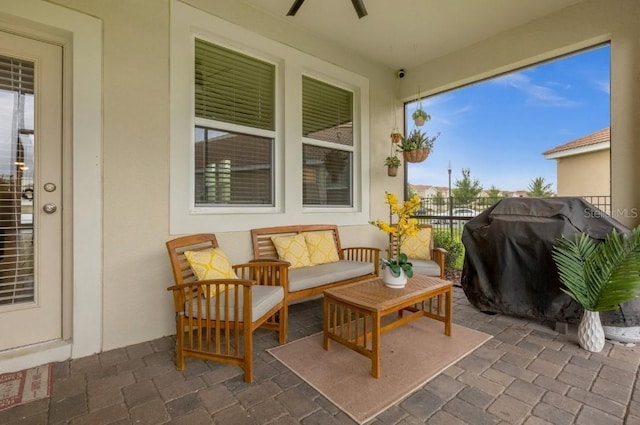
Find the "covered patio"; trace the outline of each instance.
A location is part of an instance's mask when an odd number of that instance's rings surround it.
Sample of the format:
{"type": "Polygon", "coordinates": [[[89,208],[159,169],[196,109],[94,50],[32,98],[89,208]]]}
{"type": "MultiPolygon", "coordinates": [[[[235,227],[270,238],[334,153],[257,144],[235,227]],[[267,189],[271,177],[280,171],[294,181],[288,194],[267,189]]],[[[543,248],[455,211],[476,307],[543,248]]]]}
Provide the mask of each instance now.
{"type": "MultiPolygon", "coordinates": [[[[369,15],[359,18],[348,0],[306,0],[294,18],[285,16],[293,0],[4,0],[0,6],[0,36],[49,46],[58,60],[55,107],[38,106],[38,113],[58,112],[59,157],[40,155],[35,163],[55,166],[56,181],[34,181],[35,240],[52,217],[57,223],[54,248],[37,251],[34,272],[37,284],[56,283],[54,304],[45,320],[29,316],[54,297],[41,297],[29,305],[0,309],[3,335],[30,337],[41,323],[52,323],[53,335],[0,347],[0,374],[50,363],[56,365],[52,397],[0,412],[1,423],[349,423],[349,418],[263,351],[277,342],[270,332],[258,332],[255,384],[245,384],[237,367],[191,361],[184,372],[177,372],[173,363],[174,312],[168,287],[173,283],[164,242],[182,234],[214,233],[233,264],[251,260],[250,228],[323,222],[338,225],[343,245],[386,248],[388,239],[368,222],[388,215],[383,193],[405,193],[403,178],[389,178],[383,165],[396,115],[402,117],[403,103],[489,78],[603,43],[611,43],[611,211],[636,211],[640,203],[640,143],[640,26],[640,3],[635,0],[432,1],[428,0],[364,1],[369,15]],[[250,139],[272,143],[255,161],[271,158],[269,180],[257,197],[248,184],[243,194],[253,205],[211,204],[230,201],[231,182],[219,180],[212,193],[193,187],[210,173],[230,171],[231,161],[208,168],[195,159],[198,130],[206,142],[246,131],[248,126],[195,116],[194,96],[204,88],[196,74],[195,39],[264,62],[271,79],[273,113],[250,139]],[[346,101],[352,127],[336,134],[335,141],[318,140],[304,127],[303,98],[317,87],[329,87],[346,101]],[[338,151],[340,178],[318,177],[328,151],[338,151]],[[38,203],[53,188],[60,197],[56,209],[46,211],[38,203]],[[19,310],[25,314],[13,322],[5,319],[19,310]]],[[[492,339],[409,397],[376,418],[373,423],[616,423],[639,423],[636,391],[639,358],[636,348],[607,344],[603,353],[592,354],[544,324],[476,311],[457,287],[453,322],[494,335],[492,339]]],[[[292,307],[289,340],[317,332],[322,325],[320,303],[315,301],[292,307]]],[[[1,55],[39,61],[13,42],[2,42],[1,55]]],[[[640,224],[638,215],[615,217],[629,227],[640,224]]],[[[267,170],[263,163],[238,163],[246,170],[267,170]]]]}

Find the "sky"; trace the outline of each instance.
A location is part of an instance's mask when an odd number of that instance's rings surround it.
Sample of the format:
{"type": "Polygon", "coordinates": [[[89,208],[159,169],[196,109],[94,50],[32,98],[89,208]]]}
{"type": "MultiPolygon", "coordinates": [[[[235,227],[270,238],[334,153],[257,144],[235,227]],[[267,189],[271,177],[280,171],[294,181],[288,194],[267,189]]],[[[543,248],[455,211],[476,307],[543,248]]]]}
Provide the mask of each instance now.
{"type": "MultiPolygon", "coordinates": [[[[488,80],[423,99],[422,107],[432,118],[419,129],[431,136],[440,133],[427,160],[421,163],[402,164],[408,166],[408,183],[448,187],[448,167],[451,163],[451,185],[462,178],[462,168],[470,168],[471,179],[478,179],[483,188],[488,189],[492,186],[504,191],[527,190],[534,178],[543,177],[555,193],[557,187],[556,160],[546,160],[542,152],[610,126],[610,46],[606,45],[547,62],[488,80]]],[[[410,116],[419,104],[415,101],[406,105],[407,133],[416,128],[410,116]]]]}

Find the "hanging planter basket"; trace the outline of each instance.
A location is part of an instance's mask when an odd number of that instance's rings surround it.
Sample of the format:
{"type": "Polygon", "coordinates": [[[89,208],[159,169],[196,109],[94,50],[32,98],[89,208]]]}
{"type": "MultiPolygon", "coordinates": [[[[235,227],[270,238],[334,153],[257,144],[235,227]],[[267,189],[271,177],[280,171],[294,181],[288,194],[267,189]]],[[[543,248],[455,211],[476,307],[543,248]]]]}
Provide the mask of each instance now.
{"type": "Polygon", "coordinates": [[[422,148],[424,149],[419,149],[408,151],[403,151],[403,157],[406,162],[415,163],[423,162],[428,157],[430,150],[422,148]]]}
{"type": "Polygon", "coordinates": [[[386,168],[388,168],[388,176],[393,177],[397,176],[398,171],[398,167],[394,167],[390,166],[386,168]]]}

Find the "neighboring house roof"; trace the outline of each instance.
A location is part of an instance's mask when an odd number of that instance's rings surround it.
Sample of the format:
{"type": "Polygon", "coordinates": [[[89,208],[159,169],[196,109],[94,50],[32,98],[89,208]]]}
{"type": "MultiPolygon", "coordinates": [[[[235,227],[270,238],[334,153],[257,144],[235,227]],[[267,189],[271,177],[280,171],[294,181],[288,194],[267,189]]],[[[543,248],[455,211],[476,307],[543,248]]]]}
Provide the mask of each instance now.
{"type": "Polygon", "coordinates": [[[576,155],[610,148],[610,127],[606,128],[583,137],[553,148],[542,153],[546,159],[555,159],[563,157],[576,155]]]}
{"type": "Polygon", "coordinates": [[[410,184],[413,191],[417,193],[423,197],[427,196],[429,194],[433,194],[440,193],[444,195],[448,194],[448,188],[439,186],[430,185],[410,184]]]}

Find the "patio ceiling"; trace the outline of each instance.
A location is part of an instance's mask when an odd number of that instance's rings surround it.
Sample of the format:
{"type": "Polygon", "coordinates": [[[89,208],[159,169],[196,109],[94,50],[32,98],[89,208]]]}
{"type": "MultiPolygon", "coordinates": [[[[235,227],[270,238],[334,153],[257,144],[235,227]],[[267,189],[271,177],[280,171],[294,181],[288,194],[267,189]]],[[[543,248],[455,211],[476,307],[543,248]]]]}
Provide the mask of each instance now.
{"type": "Polygon", "coordinates": [[[359,19],[350,0],[305,0],[295,16],[285,16],[295,0],[239,0],[282,20],[284,24],[293,26],[363,55],[371,60],[385,65],[392,69],[411,68],[544,16],[577,3],[582,0],[368,0],[363,0],[369,15],[359,19]]]}

